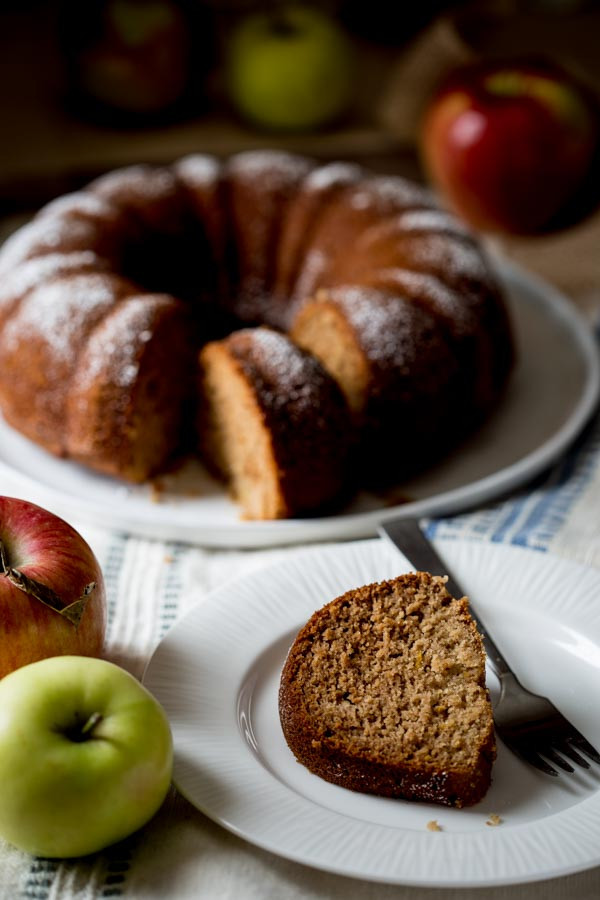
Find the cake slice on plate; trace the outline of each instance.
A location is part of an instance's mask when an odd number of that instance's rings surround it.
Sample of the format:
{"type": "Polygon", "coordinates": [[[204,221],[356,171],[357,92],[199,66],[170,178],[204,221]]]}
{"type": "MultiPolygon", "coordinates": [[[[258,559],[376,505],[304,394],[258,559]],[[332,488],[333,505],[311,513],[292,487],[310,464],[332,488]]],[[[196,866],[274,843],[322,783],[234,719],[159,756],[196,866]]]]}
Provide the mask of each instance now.
{"type": "Polygon", "coordinates": [[[290,650],[282,672],[279,696],[280,719],[285,737],[295,757],[311,771],[326,780],[355,791],[389,797],[432,802],[458,807],[472,805],[483,798],[491,782],[491,771],[496,752],[491,704],[485,682],[485,659],[482,641],[464,598],[454,599],[445,588],[445,579],[424,573],[410,573],[389,581],[368,585],[345,593],[316,612],[298,634],[290,650]]]}

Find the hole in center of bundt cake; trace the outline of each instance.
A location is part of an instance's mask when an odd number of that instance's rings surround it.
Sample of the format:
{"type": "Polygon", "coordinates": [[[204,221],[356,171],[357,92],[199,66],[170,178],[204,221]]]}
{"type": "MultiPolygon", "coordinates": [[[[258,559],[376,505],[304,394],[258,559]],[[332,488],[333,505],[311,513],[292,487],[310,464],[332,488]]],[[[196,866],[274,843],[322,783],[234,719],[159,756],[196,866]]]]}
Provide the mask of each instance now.
{"type": "Polygon", "coordinates": [[[143,240],[130,242],[123,248],[122,269],[124,276],[138,285],[145,291],[152,293],[166,293],[188,302],[196,301],[201,293],[201,285],[205,283],[206,275],[206,268],[203,264],[202,254],[198,254],[198,248],[185,234],[175,235],[151,233],[145,234],[143,240]]]}
{"type": "Polygon", "coordinates": [[[143,240],[132,239],[122,248],[121,265],[122,274],[144,292],[170,295],[184,302],[188,307],[190,315],[189,321],[197,342],[221,338],[240,327],[240,322],[219,300],[219,272],[207,244],[206,238],[193,224],[176,234],[148,231],[144,232],[143,240]]]}

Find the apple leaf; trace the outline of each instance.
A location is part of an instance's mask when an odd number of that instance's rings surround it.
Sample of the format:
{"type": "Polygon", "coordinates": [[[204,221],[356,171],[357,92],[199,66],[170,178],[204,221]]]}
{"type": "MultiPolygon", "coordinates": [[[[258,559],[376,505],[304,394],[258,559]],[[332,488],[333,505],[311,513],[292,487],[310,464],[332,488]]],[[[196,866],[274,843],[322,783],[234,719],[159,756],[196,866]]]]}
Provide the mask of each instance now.
{"type": "Polygon", "coordinates": [[[0,539],[0,572],[16,587],[42,603],[64,617],[76,627],[78,626],[90,596],[96,587],[96,583],[92,582],[86,585],[80,598],[70,604],[65,605],[59,596],[51,588],[36,580],[31,578],[8,564],[4,544],[0,539]]]}

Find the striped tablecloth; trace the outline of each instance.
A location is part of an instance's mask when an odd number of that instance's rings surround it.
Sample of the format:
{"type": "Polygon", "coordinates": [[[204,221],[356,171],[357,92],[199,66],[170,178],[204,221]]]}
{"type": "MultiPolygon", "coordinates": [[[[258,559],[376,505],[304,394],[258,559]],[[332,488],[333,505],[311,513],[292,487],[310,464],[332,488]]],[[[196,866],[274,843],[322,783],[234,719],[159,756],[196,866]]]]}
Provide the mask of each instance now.
{"type": "MultiPolygon", "coordinates": [[[[241,840],[207,819],[173,789],[159,813],[146,827],[126,841],[92,857],[68,862],[34,859],[0,842],[0,898],[49,898],[136,897],[206,898],[210,900],[296,900],[300,898],[338,898],[416,900],[441,897],[451,900],[465,896],[466,890],[430,890],[379,885],[338,877],[278,858],[241,840]]],[[[107,656],[140,678],[151,653],[166,632],[189,607],[225,581],[296,553],[297,547],[252,551],[217,551],[175,543],[152,541],[122,533],[104,531],[71,519],[96,552],[105,575],[109,600],[107,656]]],[[[600,416],[596,416],[579,440],[558,463],[525,488],[507,498],[457,517],[428,522],[430,535],[516,545],[600,568],[600,416]]],[[[600,896],[600,869],[596,869],[544,883],[498,888],[472,889],[468,895],[493,900],[595,900],[600,896]]],[[[577,297],[589,315],[600,309],[600,294],[586,283],[577,297]]],[[[562,269],[554,280],[567,289],[562,269]]],[[[572,272],[581,280],[582,267],[575,265],[572,272]]],[[[516,254],[521,262],[528,262],[527,254],[516,254]]],[[[2,485],[2,493],[10,493],[10,485],[2,485]]]]}

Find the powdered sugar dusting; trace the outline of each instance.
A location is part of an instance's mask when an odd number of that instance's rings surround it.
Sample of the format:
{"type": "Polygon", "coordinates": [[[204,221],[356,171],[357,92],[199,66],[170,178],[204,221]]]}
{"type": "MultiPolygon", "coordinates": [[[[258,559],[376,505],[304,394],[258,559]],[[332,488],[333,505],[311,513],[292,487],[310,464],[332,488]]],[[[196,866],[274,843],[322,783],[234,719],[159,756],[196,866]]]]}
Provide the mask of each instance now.
{"type": "Polygon", "coordinates": [[[125,205],[134,198],[140,198],[150,203],[157,202],[173,194],[177,189],[176,179],[170,169],[141,165],[136,165],[110,172],[97,179],[90,184],[88,189],[103,197],[112,198],[121,205],[125,205]]]}
{"type": "Polygon", "coordinates": [[[320,279],[326,269],[328,262],[328,255],[317,247],[308,251],[306,255],[294,288],[293,295],[293,302],[299,302],[303,301],[313,294],[320,279]]]}
{"type": "Polygon", "coordinates": [[[447,286],[435,276],[427,273],[399,268],[380,269],[372,280],[380,286],[389,287],[404,293],[409,298],[416,298],[424,302],[428,307],[452,322],[452,329],[455,334],[471,333],[478,328],[478,317],[475,313],[475,307],[479,305],[476,297],[463,294],[447,286]]]}
{"type": "Polygon", "coordinates": [[[11,352],[17,350],[22,343],[24,334],[33,336],[47,345],[58,360],[70,359],[80,346],[82,337],[103,314],[117,301],[117,284],[121,284],[120,280],[99,274],[84,274],[61,278],[32,290],[24,299],[19,308],[19,315],[9,320],[4,330],[4,345],[11,352]]]}
{"type": "Polygon", "coordinates": [[[253,339],[254,344],[259,347],[264,354],[270,369],[277,372],[278,379],[294,382],[302,378],[306,372],[307,364],[306,358],[296,353],[288,338],[279,332],[264,327],[260,327],[254,330],[253,339]]]}
{"type": "Polygon", "coordinates": [[[418,337],[415,327],[417,317],[424,320],[427,316],[414,308],[410,303],[404,303],[375,289],[350,286],[323,292],[323,299],[330,298],[340,306],[359,338],[362,350],[366,353],[371,362],[378,362],[401,370],[407,361],[407,348],[413,348],[418,337]]]}
{"type": "Polygon", "coordinates": [[[333,187],[349,184],[358,180],[362,173],[360,166],[349,163],[336,162],[314,168],[307,176],[302,185],[302,189],[318,192],[326,191],[333,187]]]}
{"type": "Polygon", "coordinates": [[[77,215],[93,217],[101,217],[105,220],[114,219],[117,214],[116,207],[107,200],[88,191],[79,191],[59,197],[45,205],[39,212],[37,216],[53,215],[64,216],[77,215]]]}
{"type": "Polygon", "coordinates": [[[88,249],[93,251],[98,237],[98,230],[95,224],[90,220],[75,217],[69,218],[58,216],[44,216],[25,225],[9,237],[0,251],[0,272],[3,273],[34,254],[50,253],[58,251],[65,252],[88,249]]]}
{"type": "Polygon", "coordinates": [[[490,281],[490,274],[480,250],[476,244],[469,240],[453,239],[448,235],[429,234],[420,236],[415,235],[407,246],[406,259],[411,268],[429,270],[434,272],[445,281],[454,284],[464,284],[469,281],[489,285],[490,281]]]}
{"type": "Polygon", "coordinates": [[[382,224],[382,230],[387,229],[402,232],[436,232],[463,235],[469,234],[468,229],[454,217],[442,210],[436,209],[410,209],[392,217],[382,224]]]}
{"type": "Polygon", "coordinates": [[[150,342],[154,332],[153,328],[157,309],[174,301],[166,295],[146,295],[131,296],[118,305],[114,311],[103,320],[93,332],[79,361],[78,368],[73,385],[75,391],[85,393],[98,379],[105,380],[110,379],[111,383],[124,389],[132,387],[139,372],[140,356],[144,346],[150,342]]]}
{"type": "Polygon", "coordinates": [[[405,238],[408,237],[412,240],[419,237],[429,240],[431,236],[443,235],[451,238],[468,239],[468,233],[450,216],[441,210],[415,209],[393,215],[366,227],[358,237],[355,246],[355,257],[358,262],[365,260],[369,262],[378,261],[393,264],[395,258],[403,261],[407,254],[403,252],[405,238]]]}
{"type": "Polygon", "coordinates": [[[374,176],[363,181],[351,193],[349,203],[354,210],[372,210],[378,215],[385,216],[408,207],[435,207],[434,199],[428,191],[414,183],[397,176],[374,176]]]}
{"type": "Polygon", "coordinates": [[[218,180],[220,169],[220,165],[216,158],[205,154],[193,154],[181,159],[176,163],[175,170],[178,176],[190,187],[206,187],[218,180]]]}
{"type": "Polygon", "coordinates": [[[101,270],[105,265],[99,256],[91,251],[81,251],[68,254],[52,253],[26,260],[7,272],[0,282],[0,310],[12,301],[21,297],[30,290],[44,282],[65,274],[94,269],[101,270]]]}
{"type": "Polygon", "coordinates": [[[269,378],[275,388],[269,392],[261,392],[262,400],[275,408],[291,405],[296,413],[317,407],[324,381],[324,374],[316,360],[309,355],[302,352],[287,336],[265,327],[251,329],[253,347],[258,351],[262,367],[268,372],[269,378]]]}
{"type": "Polygon", "coordinates": [[[234,179],[239,178],[253,183],[259,178],[261,189],[266,192],[276,191],[286,187],[290,183],[299,182],[310,169],[310,163],[307,158],[281,151],[259,150],[257,151],[246,151],[231,157],[227,165],[227,170],[234,179]]]}

